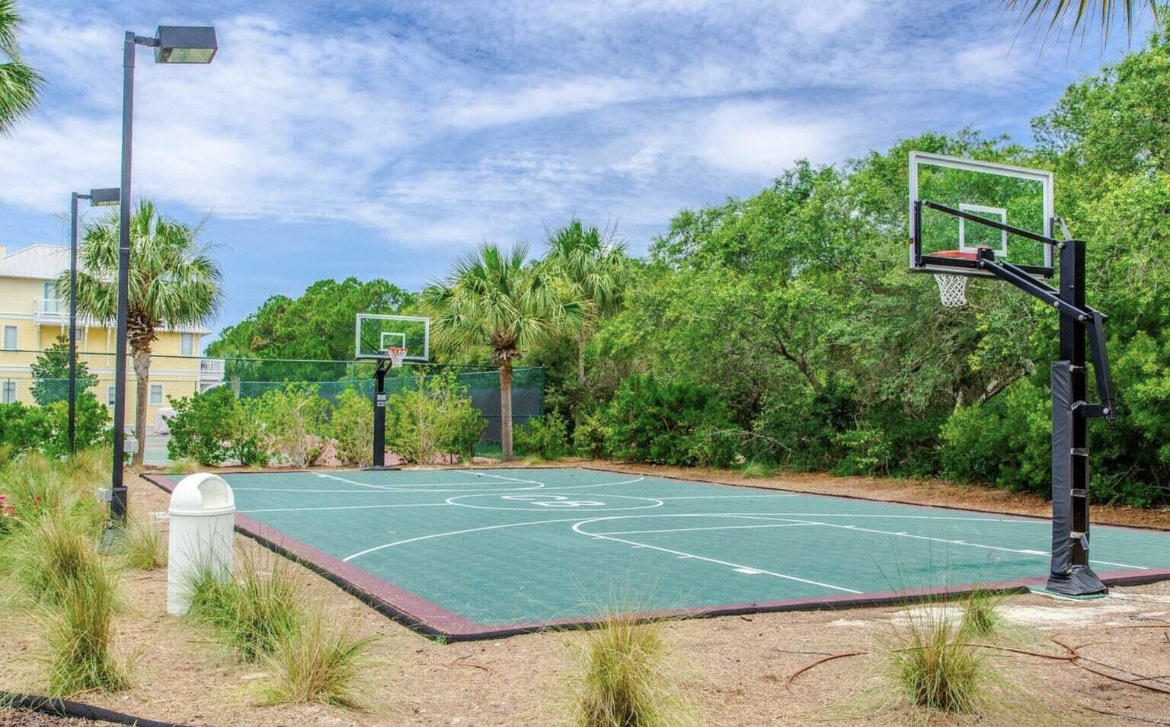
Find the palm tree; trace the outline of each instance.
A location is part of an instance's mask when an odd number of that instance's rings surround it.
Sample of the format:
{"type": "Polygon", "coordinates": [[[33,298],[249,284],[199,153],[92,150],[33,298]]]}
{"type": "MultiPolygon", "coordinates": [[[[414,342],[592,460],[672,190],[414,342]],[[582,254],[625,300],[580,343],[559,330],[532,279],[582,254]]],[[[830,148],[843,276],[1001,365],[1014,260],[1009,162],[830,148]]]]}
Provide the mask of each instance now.
{"type": "Polygon", "coordinates": [[[584,347],[595,330],[599,318],[618,304],[624,291],[625,245],[613,241],[611,236],[605,236],[595,227],[585,228],[579,220],[573,219],[569,224],[548,236],[548,251],[543,262],[568,286],[571,297],[581,300],[585,306],[585,319],[576,336],[578,360],[578,382],[583,384],[585,378],[584,347]]]}
{"type": "MultiPolygon", "coordinates": [[[[222,296],[221,273],[216,263],[196,242],[194,228],[159,216],[152,201],[142,200],[130,218],[131,257],[129,274],[128,325],[127,334],[137,380],[136,427],[138,447],[132,463],[140,465],[144,457],[151,348],[160,328],[205,324],[214,317],[222,296]]],[[[110,325],[117,319],[117,276],[119,251],[119,219],[114,215],[86,227],[79,255],[77,282],[78,309],[110,325]]],[[[57,282],[58,296],[68,297],[68,273],[64,273],[57,282]]]]}
{"type": "Polygon", "coordinates": [[[11,132],[17,120],[29,113],[34,106],[38,92],[43,84],[43,79],[35,70],[22,62],[19,48],[16,42],[16,31],[22,20],[16,12],[14,0],[0,0],[0,60],[7,58],[6,62],[0,62],[0,134],[6,135],[11,132]]]}
{"type": "Polygon", "coordinates": [[[1157,0],[1003,0],[1010,10],[1020,6],[1026,7],[1025,23],[1031,21],[1041,22],[1047,15],[1050,27],[1054,28],[1071,15],[1073,19],[1071,31],[1075,32],[1092,16],[1096,16],[1099,20],[1103,37],[1107,38],[1117,12],[1120,10],[1124,16],[1127,33],[1132,33],[1138,14],[1147,6],[1157,19],[1157,0]]]}
{"type": "Polygon", "coordinates": [[[422,306],[432,318],[432,329],[438,346],[461,351],[489,349],[492,362],[499,368],[502,455],[505,460],[512,458],[512,371],[514,364],[534,345],[560,332],[579,328],[584,319],[584,303],[566,296],[542,267],[525,265],[528,247],[519,243],[506,252],[495,245],[486,244],[458,260],[448,278],[423,291],[422,306]]]}

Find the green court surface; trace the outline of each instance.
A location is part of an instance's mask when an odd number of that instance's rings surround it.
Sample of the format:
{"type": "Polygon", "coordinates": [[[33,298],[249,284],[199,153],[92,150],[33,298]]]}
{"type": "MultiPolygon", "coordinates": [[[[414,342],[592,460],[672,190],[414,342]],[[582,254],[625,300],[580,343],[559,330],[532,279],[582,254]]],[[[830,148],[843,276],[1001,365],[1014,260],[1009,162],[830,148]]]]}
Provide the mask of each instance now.
{"type": "MultiPolygon", "coordinates": [[[[223,475],[236,493],[238,529],[299,558],[385,612],[425,632],[453,639],[484,638],[591,621],[617,607],[662,615],[704,615],[823,607],[898,600],[909,595],[992,585],[1003,588],[1042,584],[1049,565],[1050,523],[1044,520],[701,483],[607,471],[574,469],[487,469],[479,470],[281,472],[223,475]]],[[[1092,532],[1091,566],[1113,583],[1170,578],[1170,534],[1097,525],[1092,532]]],[[[155,476],[156,483],[168,488],[179,479],[155,476]]]]}

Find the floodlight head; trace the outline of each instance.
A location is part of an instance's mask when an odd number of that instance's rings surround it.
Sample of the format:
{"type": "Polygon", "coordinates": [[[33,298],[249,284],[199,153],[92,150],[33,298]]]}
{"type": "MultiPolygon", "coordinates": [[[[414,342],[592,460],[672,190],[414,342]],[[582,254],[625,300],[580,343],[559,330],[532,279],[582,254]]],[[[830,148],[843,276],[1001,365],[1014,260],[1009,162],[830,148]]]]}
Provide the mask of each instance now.
{"type": "Polygon", "coordinates": [[[206,64],[211,62],[218,49],[214,27],[191,26],[159,26],[155,39],[155,63],[190,64],[206,64]]]}
{"type": "Polygon", "coordinates": [[[120,201],[120,188],[105,188],[101,189],[94,189],[90,190],[89,197],[91,201],[91,206],[98,207],[119,205],[120,201]]]}

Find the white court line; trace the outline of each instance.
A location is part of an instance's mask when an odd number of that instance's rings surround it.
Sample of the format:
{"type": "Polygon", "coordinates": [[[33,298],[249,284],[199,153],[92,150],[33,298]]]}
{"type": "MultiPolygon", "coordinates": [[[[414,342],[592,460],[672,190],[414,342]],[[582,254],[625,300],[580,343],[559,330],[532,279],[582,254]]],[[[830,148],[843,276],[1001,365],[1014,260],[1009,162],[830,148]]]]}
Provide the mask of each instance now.
{"type": "Polygon", "coordinates": [[[254,509],[246,510],[239,510],[240,514],[261,513],[286,512],[315,511],[350,510],[382,509],[393,508],[438,507],[447,505],[446,501],[441,503],[397,504],[375,505],[344,506],[311,507],[289,508],[254,509]]]}
{"type": "Polygon", "coordinates": [[[344,490],[330,489],[326,490],[308,489],[265,488],[255,488],[233,487],[233,492],[250,492],[254,491],[275,492],[317,493],[340,494],[370,494],[369,490],[344,490]]]}
{"type": "Polygon", "coordinates": [[[525,484],[534,484],[543,487],[547,487],[546,483],[535,480],[530,480],[497,475],[479,471],[470,471],[475,474],[486,477],[525,484]]]}
{"type": "MultiPolygon", "coordinates": [[[[818,523],[825,527],[901,537],[990,550],[1022,554],[1050,558],[1050,553],[1035,550],[1023,549],[1016,549],[968,542],[961,540],[952,540],[900,532],[895,532],[844,525],[838,525],[827,523],[818,523]]],[[[1100,563],[1132,569],[1148,570],[1148,567],[1118,563],[1113,563],[1090,559],[1090,562],[1100,563]]]]}
{"type": "Polygon", "coordinates": [[[643,481],[645,478],[644,476],[628,480],[600,483],[580,485],[546,485],[546,489],[553,490],[564,490],[587,489],[613,486],[631,484],[643,481]]]}
{"type": "Polygon", "coordinates": [[[381,491],[387,491],[389,487],[382,486],[359,482],[336,476],[322,473],[313,473],[320,478],[329,479],[338,481],[353,485],[365,487],[381,491]]]}
{"type": "Polygon", "coordinates": [[[601,535],[621,535],[644,534],[669,533],[703,531],[730,530],[745,529],[759,529],[778,528],[811,525],[816,525],[820,523],[811,523],[795,522],[793,523],[788,523],[765,525],[738,525],[667,529],[651,530],[619,531],[603,533],[601,535]]]}
{"type": "Polygon", "coordinates": [[[607,535],[581,531],[579,526],[609,518],[602,518],[578,523],[573,526],[573,531],[589,537],[623,543],[634,546],[663,552],[678,556],[725,566],[735,569],[747,569],[761,574],[854,594],[860,594],[864,592],[789,575],[768,571],[753,567],[721,560],[700,556],[684,552],[646,544],[635,541],[612,537],[607,535]]]}
{"type": "Polygon", "coordinates": [[[355,553],[342,559],[345,562],[380,550],[430,539],[492,530],[536,525],[571,522],[579,522],[581,518],[569,518],[549,520],[512,523],[425,535],[384,544],[355,553]]]}

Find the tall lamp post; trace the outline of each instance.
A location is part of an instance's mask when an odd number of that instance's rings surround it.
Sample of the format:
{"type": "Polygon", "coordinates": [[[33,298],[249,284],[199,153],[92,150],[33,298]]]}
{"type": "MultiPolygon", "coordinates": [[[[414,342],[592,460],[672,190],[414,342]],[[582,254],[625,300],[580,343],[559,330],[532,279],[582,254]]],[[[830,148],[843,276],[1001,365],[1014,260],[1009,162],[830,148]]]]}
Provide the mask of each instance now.
{"type": "Polygon", "coordinates": [[[78,232],[78,200],[83,199],[89,200],[93,207],[112,206],[118,204],[120,197],[120,189],[116,188],[91,189],[89,194],[71,193],[71,236],[70,241],[69,322],[68,429],[68,443],[70,453],[75,453],[76,409],[76,341],[77,319],[76,289],[78,232]]]}
{"type": "MultiPolygon", "coordinates": [[[[125,427],[125,393],[129,272],[130,258],[131,164],[134,71],[136,45],[155,48],[155,63],[204,64],[212,62],[218,48],[214,27],[159,26],[154,38],[139,36],[128,30],[125,35],[124,56],[121,186],[120,199],[119,244],[115,374],[115,403],[113,429],[113,461],[110,514],[112,524],[122,524],[126,518],[127,492],[123,478],[125,427]]],[[[136,436],[143,437],[145,432],[136,432],[136,436]]]]}

